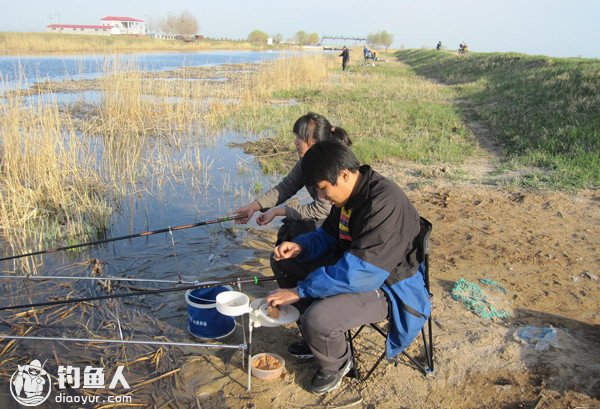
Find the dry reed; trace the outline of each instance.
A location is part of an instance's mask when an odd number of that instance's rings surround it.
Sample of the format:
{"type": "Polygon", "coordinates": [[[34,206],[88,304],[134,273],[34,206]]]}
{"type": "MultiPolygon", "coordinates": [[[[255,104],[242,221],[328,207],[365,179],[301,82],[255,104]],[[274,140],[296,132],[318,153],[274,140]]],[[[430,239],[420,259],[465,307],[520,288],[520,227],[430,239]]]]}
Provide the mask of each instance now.
{"type": "MultiPolygon", "coordinates": [[[[95,153],[86,139],[76,132],[70,119],[61,114],[56,103],[26,103],[27,93],[17,92],[8,97],[0,107],[1,162],[0,181],[0,215],[1,233],[5,243],[5,252],[10,249],[21,251],[32,246],[38,247],[56,237],[76,238],[86,237],[106,227],[110,209],[104,197],[105,185],[98,176],[94,161],[95,153]]],[[[27,265],[32,269],[35,260],[27,265]]]]}
{"type": "MultiPolygon", "coordinates": [[[[81,117],[76,109],[66,108],[31,97],[28,91],[17,90],[6,95],[4,103],[0,105],[1,162],[0,183],[0,223],[5,244],[4,253],[8,255],[48,248],[53,240],[61,238],[61,244],[84,241],[107,228],[113,205],[127,195],[133,185],[155,195],[165,182],[182,182],[183,175],[192,172],[191,187],[206,191],[210,183],[211,160],[200,160],[200,152],[194,141],[198,135],[215,135],[228,125],[253,130],[269,127],[272,118],[261,115],[261,109],[273,103],[273,93],[301,86],[314,86],[325,80],[334,59],[319,56],[288,58],[266,63],[222,83],[199,81],[192,70],[182,70],[177,80],[153,78],[139,70],[135,60],[106,59],[100,81],[101,104],[81,117]],[[183,149],[180,161],[172,161],[172,149],[183,149]]],[[[34,271],[42,259],[22,259],[15,269],[34,271]]],[[[47,92],[52,92],[53,82],[43,82],[47,92]]],[[[236,194],[244,194],[235,186],[236,194]]],[[[223,187],[232,189],[226,182],[223,187]]]]}
{"type": "Polygon", "coordinates": [[[28,33],[6,32],[0,34],[0,51],[4,53],[34,53],[69,52],[112,52],[135,51],[192,51],[216,49],[221,50],[226,49],[235,50],[265,48],[243,41],[226,41],[206,40],[194,42],[185,42],[177,40],[170,40],[154,39],[147,37],[113,36],[74,35],[54,33],[28,33]]]}

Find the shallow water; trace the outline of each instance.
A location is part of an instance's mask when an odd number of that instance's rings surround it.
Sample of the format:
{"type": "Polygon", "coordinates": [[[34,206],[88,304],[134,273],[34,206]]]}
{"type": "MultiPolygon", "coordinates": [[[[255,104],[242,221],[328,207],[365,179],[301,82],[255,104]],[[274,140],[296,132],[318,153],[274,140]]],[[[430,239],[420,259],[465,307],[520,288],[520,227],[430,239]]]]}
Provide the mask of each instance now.
{"type": "MultiPolygon", "coordinates": [[[[219,218],[227,215],[234,209],[252,200],[257,190],[262,191],[278,181],[279,177],[263,175],[257,163],[240,149],[228,146],[232,142],[242,142],[257,136],[224,131],[221,135],[209,138],[201,135],[183,138],[180,147],[170,146],[160,138],[147,140],[144,148],[150,155],[158,148],[163,161],[166,157],[171,164],[166,168],[156,167],[165,174],[157,174],[138,181],[135,186],[130,186],[127,198],[119,202],[108,226],[107,237],[116,237],[219,218]],[[189,169],[189,163],[202,163],[202,175],[192,174],[199,171],[189,169]]],[[[126,275],[130,277],[197,280],[218,279],[230,274],[229,266],[239,265],[252,255],[252,250],[240,248],[240,236],[245,231],[229,222],[222,225],[213,225],[178,231],[170,235],[164,234],[148,236],[65,252],[57,252],[36,257],[38,274],[49,275],[67,268],[70,275],[89,275],[85,267],[78,272],[67,267],[92,259],[101,260],[105,274],[126,275]]],[[[11,74],[11,67],[20,66],[22,73],[55,79],[86,78],[101,75],[103,55],[87,55],[83,56],[49,57],[0,57],[0,65],[4,79],[13,80],[13,85],[18,78],[11,74]]],[[[264,61],[280,57],[290,53],[244,52],[223,52],[135,54],[138,65],[147,70],[168,70],[185,66],[264,61]]],[[[52,93],[27,97],[27,104],[49,103],[62,105],[85,104],[92,106],[102,102],[102,92],[91,91],[52,93]]],[[[98,146],[98,161],[101,162],[103,140],[97,139],[91,143],[98,146]]],[[[15,265],[6,261],[3,266],[4,271],[11,271],[15,265]]]]}
{"type": "Polygon", "coordinates": [[[55,81],[66,80],[89,79],[96,78],[102,74],[107,60],[111,61],[117,58],[126,63],[131,62],[136,64],[142,71],[161,71],[183,67],[200,66],[211,66],[224,64],[247,63],[254,63],[277,59],[282,56],[295,54],[295,52],[285,51],[272,52],[268,51],[200,51],[202,52],[178,53],[160,53],[110,54],[60,55],[44,56],[0,56],[0,89],[10,90],[17,87],[26,88],[38,81],[51,80],[55,81]]]}

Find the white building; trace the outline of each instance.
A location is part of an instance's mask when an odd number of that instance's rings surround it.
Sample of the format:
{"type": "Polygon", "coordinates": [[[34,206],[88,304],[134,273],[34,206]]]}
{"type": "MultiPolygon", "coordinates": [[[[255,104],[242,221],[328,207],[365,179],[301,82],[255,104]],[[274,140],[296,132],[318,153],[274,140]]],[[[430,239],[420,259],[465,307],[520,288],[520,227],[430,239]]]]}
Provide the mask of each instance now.
{"type": "Polygon", "coordinates": [[[65,24],[51,24],[47,26],[47,31],[50,32],[65,34],[76,34],[99,35],[110,35],[119,34],[119,30],[113,27],[106,25],[87,25],[65,24]]]}
{"type": "Polygon", "coordinates": [[[47,26],[47,31],[56,33],[69,34],[107,35],[118,35],[122,34],[133,35],[146,35],[146,26],[145,21],[129,17],[124,17],[108,16],[101,19],[101,25],[64,24],[51,24],[47,26]]]}
{"type": "Polygon", "coordinates": [[[129,17],[108,16],[101,19],[102,24],[105,24],[112,27],[120,29],[120,34],[139,35],[146,35],[146,23],[142,20],[137,19],[129,17]]]}

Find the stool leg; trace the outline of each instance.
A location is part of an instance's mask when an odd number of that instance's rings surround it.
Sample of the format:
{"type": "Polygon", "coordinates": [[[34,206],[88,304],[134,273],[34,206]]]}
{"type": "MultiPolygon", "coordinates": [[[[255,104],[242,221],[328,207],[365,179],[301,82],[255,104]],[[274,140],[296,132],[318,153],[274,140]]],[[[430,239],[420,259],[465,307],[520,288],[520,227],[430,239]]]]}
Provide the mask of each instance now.
{"type": "Polygon", "coordinates": [[[358,369],[355,355],[355,351],[353,343],[353,339],[352,335],[351,330],[347,330],[347,341],[348,345],[349,345],[352,363],[352,368],[348,373],[346,376],[353,378],[354,378],[360,381],[360,376],[359,369],[358,369]]]}
{"type": "Polygon", "coordinates": [[[432,327],[431,316],[428,320],[428,329],[429,341],[427,344],[429,367],[432,373],[434,371],[433,352],[433,344],[432,331],[432,327]]]}
{"type": "Polygon", "coordinates": [[[386,351],[384,351],[381,355],[364,378],[365,379],[361,379],[361,381],[366,381],[371,375],[385,356],[386,355],[386,351]]]}

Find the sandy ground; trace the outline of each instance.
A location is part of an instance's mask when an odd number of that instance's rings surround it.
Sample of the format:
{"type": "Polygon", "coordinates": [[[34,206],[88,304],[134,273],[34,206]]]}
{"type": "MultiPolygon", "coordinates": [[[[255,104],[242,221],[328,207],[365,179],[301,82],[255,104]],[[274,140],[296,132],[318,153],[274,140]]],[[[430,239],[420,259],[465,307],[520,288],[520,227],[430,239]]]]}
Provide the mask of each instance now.
{"type": "MultiPolygon", "coordinates": [[[[310,362],[297,362],[287,352],[287,346],[299,337],[295,324],[274,328],[258,328],[254,333],[253,352],[275,352],[286,358],[286,368],[281,378],[270,382],[254,379],[251,393],[246,390],[247,378],[240,351],[201,352],[190,348],[141,348],[109,352],[103,345],[61,344],[50,348],[55,361],[76,363],[129,362],[135,407],[178,408],[308,408],[312,407],[403,408],[600,408],[600,193],[596,191],[575,193],[537,192],[494,187],[480,183],[494,167],[491,158],[484,155],[459,168],[418,166],[391,160],[373,166],[402,186],[421,214],[433,223],[431,242],[431,290],[433,294],[434,374],[425,377],[402,359],[397,367],[384,361],[366,383],[346,378],[338,389],[323,396],[314,396],[306,390],[316,367],[310,362]],[[481,278],[493,279],[507,290],[501,305],[512,313],[507,319],[484,320],[468,310],[449,293],[460,277],[475,283],[481,278]],[[541,351],[526,347],[513,338],[514,330],[525,325],[557,328],[559,347],[541,351]]],[[[190,339],[183,322],[185,305],[173,312],[165,308],[135,310],[120,312],[137,336],[150,336],[156,340],[190,339]],[[170,321],[165,314],[179,317],[170,321]]],[[[252,249],[254,253],[249,261],[231,271],[232,276],[243,274],[272,275],[268,261],[276,229],[237,226],[227,230],[232,247],[252,249]]],[[[364,372],[383,349],[383,339],[371,330],[365,330],[357,340],[359,366],[364,372]]],[[[10,376],[17,360],[38,354],[40,345],[22,343],[3,348],[0,369],[10,376]]],[[[113,312],[85,307],[87,313],[114,331],[113,312]]],[[[262,297],[276,286],[271,282],[258,286],[248,286],[243,289],[253,297],[262,297]]],[[[243,342],[240,320],[238,330],[222,342],[234,345],[243,342]]],[[[16,407],[8,395],[3,392],[0,407],[16,407]]],[[[43,407],[80,407],[45,403],[43,407]]],[[[410,349],[418,354],[416,343],[410,349]]],[[[168,296],[160,301],[169,304],[168,296]]]]}
{"type": "MultiPolygon", "coordinates": [[[[600,407],[600,245],[600,193],[588,192],[575,195],[558,193],[517,191],[438,181],[427,186],[406,191],[421,213],[434,225],[431,241],[431,288],[433,298],[435,374],[425,377],[407,364],[382,364],[366,383],[346,379],[339,389],[322,397],[311,396],[306,390],[315,367],[309,363],[296,362],[286,353],[286,345],[297,337],[295,327],[267,329],[260,328],[256,333],[256,350],[277,352],[287,359],[286,373],[281,380],[274,382],[255,381],[251,402],[257,407],[343,407],[350,405],[366,408],[585,408],[600,407]],[[481,278],[492,278],[507,290],[503,306],[508,306],[512,316],[506,319],[484,320],[469,311],[449,293],[460,277],[475,283],[481,278]],[[525,346],[513,339],[515,329],[524,325],[558,328],[559,349],[540,351],[525,346]]],[[[373,361],[384,343],[378,334],[368,330],[359,340],[359,361],[363,368],[373,361]]],[[[251,245],[264,251],[255,268],[257,272],[269,273],[265,260],[269,247],[268,237],[259,237],[251,245]]],[[[242,390],[239,385],[226,392],[220,404],[232,407],[249,407],[233,390],[242,390]]],[[[401,164],[389,162],[380,165],[383,172],[390,174],[401,164]]],[[[395,172],[395,179],[411,178],[402,172],[395,172]]]]}

